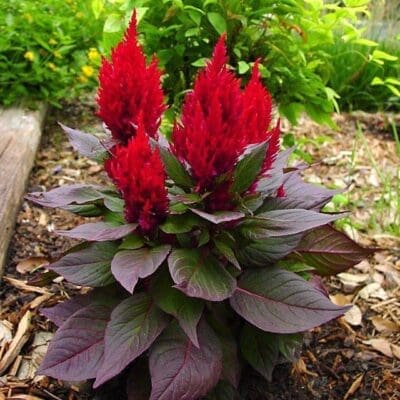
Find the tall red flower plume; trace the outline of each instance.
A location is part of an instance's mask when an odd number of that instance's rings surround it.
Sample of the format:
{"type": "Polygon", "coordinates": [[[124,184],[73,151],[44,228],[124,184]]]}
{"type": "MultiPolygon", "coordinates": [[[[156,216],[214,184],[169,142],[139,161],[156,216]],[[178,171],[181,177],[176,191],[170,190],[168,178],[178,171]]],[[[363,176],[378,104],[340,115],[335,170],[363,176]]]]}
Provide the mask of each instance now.
{"type": "MultiPolygon", "coordinates": [[[[275,158],[279,145],[279,133],[275,130],[270,131],[272,104],[271,97],[260,81],[260,75],[257,62],[255,63],[250,81],[243,91],[240,87],[241,83],[227,67],[227,53],[225,43],[225,36],[222,36],[215,47],[212,59],[204,70],[200,72],[195,82],[193,91],[186,96],[182,112],[181,123],[175,125],[172,137],[172,149],[179,159],[190,166],[191,173],[196,182],[198,191],[212,191],[217,190],[215,184],[216,178],[222,175],[232,173],[239,156],[248,145],[263,142],[271,137],[271,145],[267,157],[271,161],[275,158]]],[[[221,203],[221,199],[227,198],[227,193],[223,193],[222,188],[218,188],[217,204],[221,203]]],[[[270,163],[266,158],[264,171],[271,167],[270,163]]],[[[225,190],[229,190],[229,185],[224,184],[225,190]]],[[[209,208],[216,208],[215,204],[209,208]]]]}
{"type": "Polygon", "coordinates": [[[163,93],[160,82],[161,73],[158,68],[157,61],[154,57],[149,65],[146,64],[146,59],[137,37],[137,30],[136,13],[134,13],[123,40],[113,49],[110,62],[103,58],[99,76],[99,84],[98,101],[99,109],[98,114],[111,132],[114,138],[125,144],[129,138],[135,135],[137,129],[139,113],[143,113],[144,130],[152,137],[156,137],[160,122],[161,115],[165,109],[163,93]]]}
{"type": "Polygon", "coordinates": [[[114,182],[121,193],[125,201],[125,215],[127,222],[138,222],[143,232],[149,232],[164,219],[167,213],[168,204],[167,193],[165,186],[166,175],[160,157],[158,150],[152,150],[149,144],[147,136],[144,131],[144,125],[140,117],[136,135],[135,137],[129,140],[126,146],[120,145],[115,146],[113,150],[113,155],[105,163],[105,170],[114,182]]]}

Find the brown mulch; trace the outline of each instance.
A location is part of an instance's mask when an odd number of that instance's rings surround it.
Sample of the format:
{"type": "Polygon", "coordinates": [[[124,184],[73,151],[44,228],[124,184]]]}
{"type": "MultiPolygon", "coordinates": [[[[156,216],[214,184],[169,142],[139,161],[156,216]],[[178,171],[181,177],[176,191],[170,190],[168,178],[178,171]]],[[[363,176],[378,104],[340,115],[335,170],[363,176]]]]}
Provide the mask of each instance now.
{"type": "MultiPolygon", "coordinates": [[[[335,131],[304,120],[294,134],[304,139],[301,146],[311,154],[316,165],[305,172],[308,180],[334,187],[348,188],[349,207],[353,213],[349,223],[341,227],[363,244],[385,249],[348,272],[326,282],[334,302],[339,304],[352,302],[355,306],[346,316],[306,334],[301,358],[295,365],[280,365],[275,371],[273,383],[262,383],[256,374],[245,371],[246,383],[244,398],[252,400],[367,399],[400,399],[400,238],[385,229],[395,214],[389,199],[387,207],[382,207],[379,218],[371,223],[371,215],[376,212],[375,204],[383,195],[381,177],[371,166],[370,158],[371,148],[376,162],[386,174],[392,174],[394,186],[399,162],[392,137],[382,115],[352,117],[344,114],[335,118],[340,130],[335,131]],[[364,129],[364,142],[356,133],[357,120],[364,129]],[[351,221],[357,221],[357,231],[352,226],[351,221]]],[[[86,383],[68,383],[34,375],[55,328],[37,312],[42,307],[52,305],[76,292],[84,289],[74,287],[58,278],[41,287],[35,286],[34,278],[45,269],[46,264],[60,256],[74,242],[53,234],[54,229],[69,229],[83,220],[60,210],[42,209],[24,201],[18,216],[15,233],[10,248],[5,276],[0,285],[0,399],[29,400],[52,399],[65,400],[98,398],[123,399],[114,391],[93,394],[86,383]]],[[[99,132],[102,126],[93,116],[94,106],[89,102],[78,107],[67,106],[61,111],[53,112],[48,120],[41,147],[29,181],[28,192],[49,189],[66,183],[103,181],[104,176],[97,164],[77,156],[65,139],[56,123],[57,119],[69,126],[99,132]]]]}

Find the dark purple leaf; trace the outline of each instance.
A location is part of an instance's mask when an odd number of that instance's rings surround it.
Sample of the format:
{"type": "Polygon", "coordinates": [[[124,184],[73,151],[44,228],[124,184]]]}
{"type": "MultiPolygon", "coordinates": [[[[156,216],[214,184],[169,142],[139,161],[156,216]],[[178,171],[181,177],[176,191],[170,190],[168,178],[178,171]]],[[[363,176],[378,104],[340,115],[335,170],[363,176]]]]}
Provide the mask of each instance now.
{"type": "Polygon", "coordinates": [[[81,225],[69,231],[65,230],[60,230],[56,231],[57,234],[68,237],[76,239],[82,239],[90,241],[108,241],[117,240],[122,238],[126,236],[137,228],[138,224],[115,225],[110,223],[104,222],[96,222],[94,223],[89,223],[81,225]]]}
{"type": "Polygon", "coordinates": [[[247,190],[252,184],[260,173],[261,169],[263,163],[265,158],[268,145],[267,141],[251,146],[251,148],[247,149],[245,154],[240,160],[237,164],[234,172],[232,188],[231,187],[232,192],[241,194],[247,190]]]}
{"type": "Polygon", "coordinates": [[[302,234],[295,235],[292,235],[280,237],[275,237],[265,238],[262,240],[254,241],[242,248],[237,248],[237,256],[241,264],[247,266],[264,267],[277,261],[283,258],[292,252],[300,242],[302,234]]]}
{"type": "Polygon", "coordinates": [[[293,149],[291,148],[279,153],[270,170],[268,170],[267,174],[259,179],[256,185],[257,191],[261,193],[263,197],[270,196],[275,196],[278,189],[283,183],[284,179],[284,172],[283,170],[286,164],[288,159],[293,151],[293,149]]]}
{"type": "Polygon", "coordinates": [[[319,226],[327,224],[346,215],[343,214],[325,214],[309,210],[295,209],[288,209],[286,210],[274,210],[259,214],[254,217],[250,218],[243,222],[241,229],[242,234],[247,238],[251,240],[263,240],[272,237],[279,237],[298,234],[319,226]]]}
{"type": "Polygon", "coordinates": [[[82,249],[67,254],[56,262],[48,266],[48,268],[58,273],[71,282],[77,285],[97,287],[106,286],[115,281],[111,272],[111,262],[118,248],[117,244],[113,242],[94,242],[82,249]]]}
{"type": "Polygon", "coordinates": [[[103,198],[103,194],[101,192],[104,188],[96,185],[76,184],[66,185],[46,192],[34,192],[26,196],[27,199],[42,206],[47,207],[54,208],[67,206],[73,204],[82,204],[98,200],[103,198]]]}
{"type": "Polygon", "coordinates": [[[70,142],[73,148],[83,156],[93,159],[98,160],[104,158],[107,154],[107,149],[100,139],[94,135],[70,128],[60,123],[59,124],[67,135],[70,142]]]}
{"type": "Polygon", "coordinates": [[[90,305],[103,305],[109,307],[113,307],[126,297],[124,292],[117,286],[112,285],[104,288],[97,288],[86,294],[77,295],[54,306],[49,308],[40,309],[40,313],[59,327],[70,317],[79,310],[90,305]]]}
{"type": "Polygon", "coordinates": [[[152,294],[158,307],[159,307],[165,312],[175,317],[183,330],[190,339],[194,345],[199,346],[197,334],[197,327],[203,311],[204,305],[202,301],[198,299],[189,297],[186,296],[177,289],[173,287],[173,282],[170,277],[167,270],[165,270],[155,278],[151,286],[152,294]]]}
{"type": "Polygon", "coordinates": [[[331,197],[324,197],[304,194],[303,196],[287,196],[280,198],[267,198],[261,207],[257,211],[257,213],[261,213],[272,210],[294,209],[298,209],[313,210],[318,211],[330,201],[331,197]]]}
{"type": "Polygon", "coordinates": [[[90,304],[90,297],[87,295],[77,295],[72,298],[65,301],[61,302],[54,306],[49,308],[45,308],[40,310],[40,314],[47,318],[59,327],[70,317],[76,312],[90,304]]]}
{"type": "Polygon", "coordinates": [[[249,322],[262,330],[275,333],[293,333],[305,331],[320,325],[345,313],[349,307],[340,307],[335,305],[327,298],[306,281],[295,273],[274,267],[263,268],[265,269],[250,270],[243,274],[238,283],[238,287],[230,300],[232,308],[240,315],[249,322]]]}
{"type": "Polygon", "coordinates": [[[374,250],[361,247],[355,242],[344,234],[336,230],[331,225],[325,225],[307,233],[303,238],[293,253],[293,257],[315,268],[315,273],[324,276],[340,273],[357,264],[374,252],[374,250]]]}
{"type": "Polygon", "coordinates": [[[230,383],[233,387],[238,388],[240,380],[241,374],[241,365],[238,356],[238,351],[236,341],[231,333],[223,337],[220,336],[221,347],[223,354],[223,364],[222,379],[223,379],[230,383]]]}
{"type": "Polygon", "coordinates": [[[225,223],[227,222],[236,221],[242,219],[245,215],[244,213],[235,211],[219,211],[213,214],[208,213],[194,208],[190,208],[191,211],[196,214],[202,218],[211,222],[215,224],[225,223]]]}
{"type": "Polygon", "coordinates": [[[204,254],[195,249],[178,249],[172,251],[168,261],[170,273],[176,285],[176,287],[190,297],[198,297],[206,300],[215,301],[222,301],[230,297],[236,286],[236,281],[225,269],[216,258],[211,255],[204,254]]]}
{"type": "Polygon", "coordinates": [[[113,259],[111,265],[111,270],[114,276],[121,284],[121,285],[132,294],[139,278],[145,278],[153,274],[164,261],[168,255],[171,249],[171,245],[163,245],[152,248],[144,248],[129,250],[124,250],[117,253],[113,259]]]}
{"type": "Polygon", "coordinates": [[[242,355],[248,363],[268,381],[272,381],[272,373],[278,362],[279,356],[279,347],[277,335],[265,332],[258,329],[247,324],[245,324],[242,330],[240,340],[240,347],[242,355]]]}
{"type": "Polygon", "coordinates": [[[111,311],[108,307],[96,305],[92,305],[84,308],[75,313],[59,328],[50,344],[46,355],[38,371],[38,374],[47,375],[58,379],[76,381],[94,378],[98,369],[102,362],[104,347],[104,333],[111,311]]]}
{"type": "Polygon", "coordinates": [[[170,400],[197,399],[206,394],[216,385],[221,375],[222,363],[222,354],[218,339],[210,327],[209,327],[204,320],[200,321],[198,330],[200,347],[198,349],[176,324],[172,324],[160,337],[152,347],[149,361],[150,373],[152,380],[152,392],[149,400],[170,400]]]}
{"type": "Polygon", "coordinates": [[[120,303],[112,312],[110,321],[107,326],[105,334],[105,340],[104,361],[97,373],[96,380],[94,384],[95,388],[117,375],[130,363],[147,350],[164,329],[169,320],[168,316],[155,306],[153,299],[144,293],[140,293],[129,298],[120,303]]]}
{"type": "Polygon", "coordinates": [[[321,277],[317,275],[313,274],[309,280],[308,282],[317,290],[322,294],[327,297],[329,298],[329,293],[323,282],[321,277]]]}
{"type": "Polygon", "coordinates": [[[292,198],[300,198],[305,196],[309,196],[319,198],[327,203],[333,196],[337,194],[342,192],[342,190],[333,190],[324,188],[324,187],[304,182],[300,175],[300,171],[295,170],[284,175],[284,182],[285,196],[292,198]]]}

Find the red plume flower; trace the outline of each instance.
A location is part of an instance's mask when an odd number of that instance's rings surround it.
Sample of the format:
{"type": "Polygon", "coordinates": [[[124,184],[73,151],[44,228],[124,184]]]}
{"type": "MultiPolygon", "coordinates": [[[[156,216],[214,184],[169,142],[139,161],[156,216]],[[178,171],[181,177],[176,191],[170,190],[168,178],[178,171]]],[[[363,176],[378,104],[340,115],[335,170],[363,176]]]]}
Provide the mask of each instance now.
{"type": "Polygon", "coordinates": [[[163,93],[160,82],[161,73],[158,68],[157,61],[154,57],[152,61],[148,66],[142,49],[138,42],[137,33],[136,13],[134,13],[124,38],[113,50],[110,61],[103,59],[99,76],[99,84],[98,101],[99,109],[98,114],[111,132],[114,138],[125,144],[129,138],[135,135],[138,123],[138,116],[142,112],[145,132],[152,137],[156,137],[160,123],[160,119],[165,107],[163,100],[163,93]]]}
{"type": "Polygon", "coordinates": [[[264,165],[263,172],[270,168],[279,148],[279,128],[270,131],[272,104],[271,97],[260,81],[260,75],[257,61],[254,66],[251,79],[243,91],[240,87],[241,83],[227,67],[227,53],[225,43],[225,36],[222,36],[215,47],[212,59],[204,70],[200,72],[195,82],[193,91],[186,96],[182,112],[181,123],[175,125],[172,137],[172,149],[179,159],[190,166],[191,173],[197,184],[197,191],[213,191],[215,195],[210,195],[210,200],[215,199],[217,204],[211,204],[210,209],[217,209],[221,203],[225,203],[225,207],[230,206],[226,202],[229,192],[229,185],[224,184],[223,188],[216,184],[216,178],[226,174],[228,178],[232,173],[240,155],[248,145],[271,139],[270,145],[264,165]]]}
{"type": "Polygon", "coordinates": [[[125,215],[127,222],[138,222],[143,232],[149,232],[159,223],[164,219],[167,213],[168,204],[167,193],[165,186],[166,175],[162,164],[158,150],[152,150],[149,144],[148,139],[144,131],[144,127],[140,117],[136,135],[134,138],[130,138],[126,146],[118,145],[114,147],[112,157],[105,161],[105,170],[113,181],[121,193],[125,201],[125,215]]]}

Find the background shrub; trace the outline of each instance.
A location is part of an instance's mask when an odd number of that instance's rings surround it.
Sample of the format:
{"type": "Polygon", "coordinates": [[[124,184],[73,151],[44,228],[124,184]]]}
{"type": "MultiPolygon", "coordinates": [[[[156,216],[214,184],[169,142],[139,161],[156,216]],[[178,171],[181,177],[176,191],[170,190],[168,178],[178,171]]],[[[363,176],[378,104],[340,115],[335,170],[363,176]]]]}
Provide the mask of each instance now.
{"type": "Polygon", "coordinates": [[[81,0],[49,0],[45,1],[35,0],[8,0],[0,2],[0,104],[8,105],[22,101],[44,100],[56,105],[61,98],[73,96],[82,88],[89,89],[94,87],[96,83],[96,67],[100,61],[100,56],[97,50],[97,41],[101,36],[103,22],[94,20],[89,1],[81,0]]]}
{"type": "Polygon", "coordinates": [[[339,5],[330,1],[314,0],[285,0],[277,2],[273,0],[210,0],[206,1],[194,0],[122,0],[110,2],[93,0],[94,8],[101,10],[108,15],[104,26],[103,49],[106,53],[119,40],[134,7],[137,8],[141,20],[140,27],[148,54],[156,53],[166,71],[164,86],[171,91],[170,104],[174,98],[177,106],[198,68],[204,65],[204,61],[221,32],[227,32],[231,64],[241,76],[247,78],[252,62],[258,58],[262,61],[262,75],[265,83],[279,106],[280,113],[295,124],[301,112],[306,111],[311,118],[320,123],[332,124],[329,114],[341,105],[348,108],[357,107],[371,108],[386,102],[386,98],[396,94],[387,90],[386,78],[395,75],[389,64],[397,58],[385,54],[370,60],[370,53],[378,49],[375,44],[362,38],[369,15],[368,0],[348,0],[339,5]],[[382,87],[370,87],[375,75],[383,79],[382,87]],[[361,90],[367,91],[361,100],[356,94],[361,90]],[[362,71],[357,80],[353,79],[357,71],[362,71]],[[349,64],[351,68],[343,68],[343,64],[349,64]],[[381,97],[373,98],[378,91],[381,97]]]}

